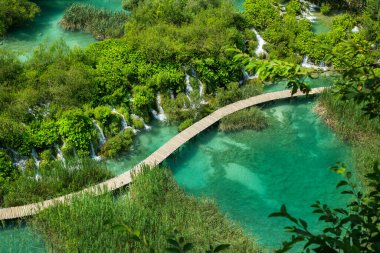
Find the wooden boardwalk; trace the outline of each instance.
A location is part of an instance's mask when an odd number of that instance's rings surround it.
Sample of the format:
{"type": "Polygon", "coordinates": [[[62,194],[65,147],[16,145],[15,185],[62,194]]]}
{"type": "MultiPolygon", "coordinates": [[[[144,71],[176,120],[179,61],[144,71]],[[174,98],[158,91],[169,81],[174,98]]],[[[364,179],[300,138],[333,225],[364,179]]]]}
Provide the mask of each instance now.
{"type": "MultiPolygon", "coordinates": [[[[139,172],[143,165],[153,166],[161,163],[175,151],[192,138],[224,117],[242,109],[267,102],[292,97],[289,90],[267,93],[256,96],[230,104],[217,110],[176,135],[157,150],[140,163],[130,170],[118,176],[99,184],[85,189],[81,191],[53,199],[27,205],[0,209],[0,220],[13,219],[29,216],[36,214],[42,210],[55,204],[60,203],[67,202],[71,200],[73,196],[79,195],[88,192],[99,194],[105,190],[112,191],[127,185],[132,182],[132,174],[139,172]]],[[[314,88],[309,94],[316,94],[321,92],[324,88],[314,88]]],[[[304,93],[297,93],[292,96],[304,96],[304,93]]]]}

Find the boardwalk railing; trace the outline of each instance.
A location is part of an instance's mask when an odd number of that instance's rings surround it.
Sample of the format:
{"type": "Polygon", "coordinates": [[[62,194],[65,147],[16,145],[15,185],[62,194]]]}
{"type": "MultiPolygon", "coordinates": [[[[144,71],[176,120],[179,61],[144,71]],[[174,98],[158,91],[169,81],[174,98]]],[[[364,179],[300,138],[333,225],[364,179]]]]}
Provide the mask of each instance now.
{"type": "MultiPolygon", "coordinates": [[[[230,104],[217,110],[176,135],[144,160],[130,170],[122,174],[97,185],[85,189],[81,191],[41,202],[20,206],[0,209],[0,220],[20,218],[36,214],[42,210],[58,203],[68,202],[75,196],[85,193],[101,194],[105,190],[112,191],[127,185],[132,182],[132,175],[139,172],[143,165],[153,166],[161,163],[175,151],[189,140],[203,131],[224,117],[240,110],[246,108],[263,103],[292,97],[289,90],[284,91],[272,92],[256,96],[230,104]]],[[[311,90],[310,94],[317,94],[323,91],[324,87],[316,88],[311,90]]],[[[297,93],[292,96],[304,96],[305,94],[301,93],[297,93]]]]}

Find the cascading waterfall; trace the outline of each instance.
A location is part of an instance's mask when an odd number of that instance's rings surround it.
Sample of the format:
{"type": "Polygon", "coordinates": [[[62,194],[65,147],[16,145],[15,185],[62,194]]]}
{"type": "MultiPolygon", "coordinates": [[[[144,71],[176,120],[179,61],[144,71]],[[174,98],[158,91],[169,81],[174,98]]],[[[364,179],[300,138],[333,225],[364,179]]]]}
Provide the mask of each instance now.
{"type": "Polygon", "coordinates": [[[31,156],[33,157],[35,164],[35,180],[37,181],[41,178],[39,174],[39,167],[40,161],[38,159],[38,155],[35,149],[36,148],[32,148],[31,156]]]}
{"type": "Polygon", "coordinates": [[[303,61],[301,64],[302,67],[306,68],[315,69],[319,69],[325,71],[329,70],[327,69],[329,68],[325,66],[323,62],[318,66],[313,64],[309,63],[309,58],[306,54],[306,56],[304,56],[303,61]]]}
{"type": "Polygon", "coordinates": [[[66,161],[62,152],[61,149],[60,149],[58,144],[53,145],[55,146],[57,153],[58,160],[59,158],[65,166],[66,165],[66,161]]]}
{"type": "Polygon", "coordinates": [[[266,55],[267,55],[267,53],[263,48],[266,43],[266,42],[257,31],[253,28],[250,30],[255,33],[258,43],[258,47],[255,49],[255,53],[257,56],[266,55]]]}
{"type": "Polygon", "coordinates": [[[170,89],[169,91],[171,99],[171,100],[175,100],[175,98],[173,90],[170,89]]]}
{"type": "Polygon", "coordinates": [[[112,110],[112,113],[117,115],[121,116],[121,122],[123,129],[124,130],[128,128],[127,122],[126,121],[124,115],[118,112],[117,111],[114,107],[112,110]]]}
{"type": "Polygon", "coordinates": [[[303,5],[307,7],[308,8],[303,8],[303,10],[301,12],[302,17],[314,23],[317,19],[313,12],[315,12],[318,7],[318,6],[309,2],[304,0],[300,0],[300,1],[303,5]]]}
{"type": "Polygon", "coordinates": [[[185,93],[189,101],[192,102],[192,101],[189,95],[193,90],[193,89],[190,83],[190,77],[187,73],[185,77],[186,87],[186,93],[185,93]]]}
{"type": "Polygon", "coordinates": [[[151,126],[147,125],[142,117],[139,116],[135,114],[131,114],[131,116],[135,117],[141,120],[144,125],[144,129],[146,130],[150,130],[151,128],[151,126]]]}
{"type": "Polygon", "coordinates": [[[95,127],[98,129],[99,133],[99,146],[101,146],[105,144],[106,142],[106,138],[102,129],[95,120],[93,122],[95,127]]]}
{"type": "Polygon", "coordinates": [[[10,151],[12,152],[13,156],[14,163],[12,164],[15,166],[21,168],[22,171],[25,171],[26,165],[28,158],[29,157],[22,156],[16,151],[13,149],[9,148],[10,151]]]}
{"type": "Polygon", "coordinates": [[[158,112],[154,110],[152,110],[152,115],[153,113],[154,118],[160,121],[166,121],[167,118],[161,104],[161,98],[160,93],[157,93],[156,101],[158,110],[158,112]]]}
{"type": "Polygon", "coordinates": [[[350,31],[353,33],[358,33],[360,31],[358,26],[356,26],[350,31]]]}
{"type": "Polygon", "coordinates": [[[90,143],[91,154],[91,158],[97,161],[103,160],[102,159],[101,157],[96,155],[94,147],[92,141],[90,143]]]}

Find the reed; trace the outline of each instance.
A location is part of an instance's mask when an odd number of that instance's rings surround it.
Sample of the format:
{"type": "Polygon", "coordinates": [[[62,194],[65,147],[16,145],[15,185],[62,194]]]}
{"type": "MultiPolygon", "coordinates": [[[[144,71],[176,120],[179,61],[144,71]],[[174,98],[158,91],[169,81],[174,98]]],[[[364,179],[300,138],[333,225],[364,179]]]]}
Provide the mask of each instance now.
{"type": "Polygon", "coordinates": [[[341,100],[330,91],[325,91],[318,96],[319,103],[316,108],[317,112],[326,122],[339,136],[352,145],[353,155],[356,170],[364,183],[366,183],[365,175],[371,172],[375,161],[380,161],[380,119],[371,119],[363,113],[361,105],[352,100],[344,101],[341,100]]]}
{"type": "Polygon", "coordinates": [[[92,185],[105,181],[113,176],[111,172],[107,170],[104,164],[88,159],[66,161],[66,166],[60,161],[55,161],[50,163],[44,168],[40,170],[40,174],[41,178],[37,181],[32,174],[26,172],[14,181],[10,182],[4,193],[4,206],[9,207],[23,205],[49,199],[70,193],[75,192],[92,185]]]}
{"type": "Polygon", "coordinates": [[[268,120],[263,111],[256,107],[251,107],[253,108],[246,109],[239,111],[221,119],[219,126],[219,130],[225,132],[237,131],[244,129],[262,130],[268,127],[268,120]]]}
{"type": "Polygon", "coordinates": [[[51,208],[44,211],[34,218],[32,222],[33,227],[40,231],[49,243],[53,252],[149,252],[146,245],[135,241],[124,231],[114,228],[118,225],[123,224],[143,235],[148,243],[147,244],[158,252],[166,252],[165,248],[169,246],[167,240],[176,228],[186,241],[194,244],[195,248],[194,252],[204,252],[209,246],[224,243],[232,244],[230,249],[222,252],[258,252],[258,248],[252,239],[244,235],[243,231],[220,213],[212,201],[187,196],[177,185],[168,169],[157,168],[153,169],[145,168],[142,173],[136,177],[128,192],[125,192],[115,200],[111,194],[95,197],[88,195],[75,199],[71,205],[62,204],[51,208]]]}
{"type": "Polygon", "coordinates": [[[128,16],[124,11],[116,12],[111,11],[104,9],[99,9],[91,5],[87,4],[74,3],[70,7],[66,9],[63,17],[60,23],[61,27],[66,30],[73,31],[78,31],[83,30],[88,32],[92,34],[96,39],[101,40],[111,38],[115,38],[123,36],[124,32],[124,25],[128,18],[128,16]]]}

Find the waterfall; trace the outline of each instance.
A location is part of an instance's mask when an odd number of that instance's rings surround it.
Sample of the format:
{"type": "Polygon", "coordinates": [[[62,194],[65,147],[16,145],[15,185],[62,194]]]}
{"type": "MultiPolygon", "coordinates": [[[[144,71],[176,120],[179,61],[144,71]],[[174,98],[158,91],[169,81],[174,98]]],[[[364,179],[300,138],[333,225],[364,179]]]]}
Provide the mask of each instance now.
{"type": "Polygon", "coordinates": [[[91,158],[97,161],[103,160],[102,159],[101,157],[96,155],[92,141],[90,143],[91,154],[91,158]]]}
{"type": "Polygon", "coordinates": [[[23,156],[21,157],[19,153],[13,149],[9,148],[8,149],[12,152],[13,156],[13,161],[14,159],[13,166],[15,166],[21,168],[22,171],[25,171],[26,165],[28,158],[28,157],[23,156]]]}
{"type": "Polygon", "coordinates": [[[170,89],[169,91],[171,99],[171,100],[175,100],[175,98],[173,90],[170,89]]]}
{"type": "Polygon", "coordinates": [[[350,31],[353,33],[358,33],[359,32],[359,28],[360,27],[356,26],[350,31]]]}
{"type": "Polygon", "coordinates": [[[94,119],[93,122],[96,128],[98,129],[99,133],[99,146],[101,146],[105,144],[106,140],[104,133],[102,129],[94,119]]]}
{"type": "Polygon", "coordinates": [[[313,64],[309,63],[309,58],[306,54],[306,56],[304,56],[303,61],[301,64],[301,66],[305,68],[316,69],[320,69],[324,71],[327,71],[328,69],[329,68],[325,66],[323,62],[318,66],[313,64]]]}
{"type": "Polygon", "coordinates": [[[267,55],[267,53],[263,48],[263,47],[266,43],[266,42],[257,31],[253,28],[250,30],[253,31],[255,34],[258,42],[258,46],[255,50],[255,54],[258,56],[263,55],[261,54],[267,55]]]}
{"type": "Polygon", "coordinates": [[[167,118],[161,104],[161,98],[160,93],[157,93],[156,101],[158,110],[158,112],[154,110],[152,110],[152,115],[153,113],[154,118],[160,121],[166,121],[167,118]]]}
{"type": "Polygon", "coordinates": [[[185,77],[186,83],[186,95],[190,102],[192,102],[192,101],[189,95],[193,90],[193,89],[190,83],[190,77],[187,73],[185,77]]]}
{"type": "Polygon", "coordinates": [[[128,125],[123,114],[119,113],[114,107],[112,110],[113,115],[114,114],[116,114],[121,116],[121,123],[123,128],[122,131],[126,129],[132,129],[133,133],[135,133],[135,134],[139,131],[133,128],[134,127],[128,126],[128,125]]]}
{"type": "Polygon", "coordinates": [[[55,146],[57,153],[57,157],[62,161],[65,166],[66,164],[66,162],[63,154],[61,150],[62,149],[60,149],[58,144],[53,145],[55,146]]]}
{"type": "Polygon", "coordinates": [[[199,85],[199,94],[201,98],[203,95],[203,84],[200,79],[199,81],[198,79],[199,85]]]}
{"type": "Polygon", "coordinates": [[[142,117],[139,116],[135,114],[131,114],[131,116],[135,117],[141,120],[144,125],[144,129],[146,130],[150,130],[151,128],[151,126],[147,125],[142,117]]]}
{"type": "Polygon", "coordinates": [[[35,164],[35,180],[37,181],[41,178],[39,174],[39,167],[40,161],[38,159],[38,155],[35,149],[36,148],[32,148],[31,156],[33,157],[35,164]]]}
{"type": "Polygon", "coordinates": [[[311,22],[316,22],[317,19],[313,13],[314,12],[315,12],[318,7],[317,5],[311,3],[304,0],[300,0],[300,1],[303,5],[307,7],[308,8],[303,8],[303,10],[301,12],[302,17],[310,21],[311,22]]]}

